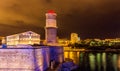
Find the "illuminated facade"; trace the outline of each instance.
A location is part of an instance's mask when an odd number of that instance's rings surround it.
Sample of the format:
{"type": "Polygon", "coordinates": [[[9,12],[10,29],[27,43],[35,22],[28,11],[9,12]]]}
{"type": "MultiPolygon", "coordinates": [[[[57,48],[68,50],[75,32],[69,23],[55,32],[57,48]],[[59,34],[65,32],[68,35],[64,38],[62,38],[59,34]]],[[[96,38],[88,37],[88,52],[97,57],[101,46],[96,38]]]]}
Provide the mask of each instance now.
{"type": "Polygon", "coordinates": [[[79,41],[79,38],[77,33],[71,33],[71,43],[75,43],[79,41]]]}
{"type": "Polygon", "coordinates": [[[40,44],[40,35],[31,31],[29,31],[21,33],[8,36],[6,38],[7,42],[6,40],[7,44],[8,45],[12,45],[25,44],[30,44],[31,45],[36,44],[40,44]]]}
{"type": "Polygon", "coordinates": [[[46,21],[45,32],[45,36],[47,45],[55,45],[57,42],[57,30],[56,17],[56,13],[52,10],[51,10],[47,12],[46,15],[46,21]]]}

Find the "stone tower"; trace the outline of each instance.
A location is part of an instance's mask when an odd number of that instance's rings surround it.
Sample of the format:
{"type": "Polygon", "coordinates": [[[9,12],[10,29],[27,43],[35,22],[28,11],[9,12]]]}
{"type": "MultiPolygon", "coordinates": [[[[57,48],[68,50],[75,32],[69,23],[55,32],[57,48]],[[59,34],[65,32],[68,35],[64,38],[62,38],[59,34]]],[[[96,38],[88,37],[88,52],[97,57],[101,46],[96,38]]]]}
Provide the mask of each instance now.
{"type": "Polygon", "coordinates": [[[46,14],[46,22],[45,31],[45,35],[46,43],[49,45],[55,45],[57,42],[57,29],[56,18],[57,14],[52,10],[49,10],[46,14]]]}

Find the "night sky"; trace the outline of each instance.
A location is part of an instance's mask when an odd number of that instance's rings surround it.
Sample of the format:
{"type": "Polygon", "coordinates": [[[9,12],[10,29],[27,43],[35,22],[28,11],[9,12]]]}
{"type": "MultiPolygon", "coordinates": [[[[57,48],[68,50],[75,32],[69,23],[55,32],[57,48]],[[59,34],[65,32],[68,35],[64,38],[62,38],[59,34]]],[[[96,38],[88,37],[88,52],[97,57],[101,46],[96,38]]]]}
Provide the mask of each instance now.
{"type": "Polygon", "coordinates": [[[30,30],[35,32],[41,34],[41,38],[45,39],[44,38],[44,36],[45,30],[44,32],[45,20],[45,14],[47,11],[52,9],[53,10],[57,13],[57,18],[58,32],[58,36],[61,38],[69,38],[71,33],[73,32],[78,33],[81,38],[81,39],[90,38],[111,38],[120,37],[120,0],[1,0],[0,5],[0,36],[4,36],[22,32],[29,31],[30,30]]]}

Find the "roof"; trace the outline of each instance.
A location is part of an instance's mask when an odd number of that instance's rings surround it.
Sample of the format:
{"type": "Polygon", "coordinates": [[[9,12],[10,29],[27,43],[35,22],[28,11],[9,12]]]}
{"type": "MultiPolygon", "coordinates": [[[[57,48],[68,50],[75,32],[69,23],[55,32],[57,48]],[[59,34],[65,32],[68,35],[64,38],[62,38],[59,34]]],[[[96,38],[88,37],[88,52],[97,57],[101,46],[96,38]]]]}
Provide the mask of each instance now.
{"type": "Polygon", "coordinates": [[[28,31],[20,33],[19,33],[7,36],[7,37],[11,36],[15,36],[21,34],[27,33],[28,34],[34,34],[41,35],[39,34],[38,34],[32,31],[28,31]]]}

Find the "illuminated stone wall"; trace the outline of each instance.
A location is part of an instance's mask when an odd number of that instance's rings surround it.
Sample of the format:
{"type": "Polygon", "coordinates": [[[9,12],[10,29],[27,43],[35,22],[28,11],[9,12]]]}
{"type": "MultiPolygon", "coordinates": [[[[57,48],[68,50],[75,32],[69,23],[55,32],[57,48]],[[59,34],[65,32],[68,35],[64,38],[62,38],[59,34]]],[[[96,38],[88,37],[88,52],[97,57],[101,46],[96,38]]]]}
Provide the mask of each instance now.
{"type": "Polygon", "coordinates": [[[61,47],[56,47],[40,46],[36,46],[38,47],[28,48],[8,48],[4,49],[0,48],[0,71],[43,71],[50,66],[50,61],[53,60],[58,62],[62,62],[63,60],[63,51],[61,47]]]}
{"type": "MultiPolygon", "coordinates": [[[[46,68],[49,66],[48,65],[47,63],[49,63],[49,62],[46,61],[49,61],[50,60],[44,61],[46,60],[43,60],[44,56],[43,58],[43,52],[46,52],[41,49],[0,49],[0,71],[35,71],[35,69],[40,69],[38,70],[43,71],[44,67],[46,68]],[[44,62],[47,62],[45,63],[47,64],[46,67],[44,66],[43,68],[44,62]]],[[[49,57],[47,53],[46,56],[44,53],[45,58],[47,56],[49,57]]],[[[46,48],[45,50],[47,50],[46,48]]]]}
{"type": "Polygon", "coordinates": [[[50,59],[49,53],[50,55],[49,50],[49,48],[44,48],[40,49],[35,49],[35,54],[34,52],[35,56],[34,58],[36,59],[35,62],[36,60],[35,65],[35,71],[43,71],[48,68],[50,64],[49,65],[50,59]]]}
{"type": "Polygon", "coordinates": [[[0,71],[3,70],[4,71],[4,68],[6,70],[7,69],[11,71],[16,70],[23,70],[32,71],[34,68],[34,63],[33,50],[31,49],[23,49],[25,50],[21,49],[0,49],[0,64],[1,62],[0,67],[0,71]]]}
{"type": "Polygon", "coordinates": [[[63,61],[63,47],[50,46],[50,50],[49,48],[50,54],[50,60],[52,60],[53,62],[53,60],[57,62],[58,62],[62,63],[63,61]]]}

